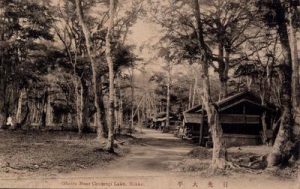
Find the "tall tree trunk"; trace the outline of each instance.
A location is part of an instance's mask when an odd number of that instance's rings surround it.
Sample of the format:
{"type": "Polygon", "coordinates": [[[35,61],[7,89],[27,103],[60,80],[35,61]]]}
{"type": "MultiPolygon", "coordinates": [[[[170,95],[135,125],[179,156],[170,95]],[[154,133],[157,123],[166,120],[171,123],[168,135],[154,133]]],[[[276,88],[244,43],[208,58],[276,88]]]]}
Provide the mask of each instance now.
{"type": "MultiPolygon", "coordinates": [[[[3,87],[1,91],[0,90],[0,94],[2,97],[3,104],[1,109],[0,110],[0,128],[1,126],[6,124],[6,120],[7,118],[5,114],[4,104],[5,100],[5,95],[6,97],[5,90],[5,75],[4,77],[5,72],[2,67],[4,66],[4,50],[5,49],[1,48],[1,62],[0,67],[1,65],[0,73],[2,77],[0,77],[0,85],[3,87]]],[[[2,41],[4,41],[4,37],[5,33],[3,32],[2,31],[1,40],[2,41]]]]}
{"type": "Polygon", "coordinates": [[[262,140],[263,144],[267,144],[267,138],[268,140],[267,135],[267,127],[266,116],[266,112],[263,112],[262,115],[261,119],[262,125],[262,140]]]}
{"type": "Polygon", "coordinates": [[[192,103],[192,107],[196,106],[195,105],[196,93],[198,86],[198,81],[197,76],[198,75],[194,74],[194,85],[193,90],[192,103]]]}
{"type": "Polygon", "coordinates": [[[80,26],[82,27],[83,35],[84,33],[85,43],[89,59],[90,59],[92,71],[92,89],[94,97],[94,105],[96,108],[96,122],[98,130],[98,134],[99,138],[104,137],[103,126],[101,123],[101,119],[103,119],[100,112],[105,110],[101,110],[98,103],[98,98],[103,98],[102,96],[98,96],[97,93],[97,80],[96,63],[93,57],[91,44],[90,33],[84,21],[83,15],[82,13],[81,0],[75,0],[76,8],[76,13],[78,17],[80,26]]]}
{"type": "Polygon", "coordinates": [[[219,122],[219,119],[217,111],[212,101],[211,96],[210,89],[209,72],[208,67],[209,69],[209,58],[210,54],[208,47],[204,41],[202,21],[200,15],[200,8],[198,0],[193,0],[194,6],[194,12],[197,26],[197,30],[198,46],[201,52],[202,57],[201,68],[201,76],[203,87],[203,92],[202,99],[203,105],[206,111],[209,126],[212,137],[213,143],[213,152],[211,168],[214,170],[219,169],[224,169],[226,166],[226,152],[225,143],[223,139],[223,133],[222,128],[219,122]]]}
{"type": "Polygon", "coordinates": [[[225,69],[225,65],[224,50],[224,45],[220,41],[218,52],[219,50],[219,56],[218,54],[219,62],[218,60],[219,67],[218,72],[220,83],[221,84],[219,100],[220,100],[226,97],[227,95],[227,85],[225,69]]]}
{"type": "Polygon", "coordinates": [[[108,66],[109,70],[109,105],[108,114],[109,118],[108,131],[108,139],[106,149],[109,151],[113,152],[114,150],[114,126],[115,122],[114,117],[114,97],[115,93],[114,82],[114,68],[112,50],[111,44],[113,36],[113,30],[115,11],[115,7],[116,3],[115,0],[110,0],[109,11],[109,20],[106,38],[106,48],[105,53],[108,66]]]}
{"type": "MultiPolygon", "coordinates": [[[[118,120],[119,116],[119,104],[118,97],[117,92],[118,94],[118,88],[115,88],[114,99],[114,112],[115,124],[118,129],[119,125],[119,118],[118,120]]],[[[116,82],[118,82],[117,79],[116,82]]]]}
{"type": "Polygon", "coordinates": [[[291,77],[292,73],[292,63],[291,50],[289,42],[288,30],[285,21],[285,17],[286,13],[281,1],[282,0],[274,0],[276,7],[276,13],[279,18],[277,22],[277,28],[281,43],[283,56],[286,57],[279,67],[280,71],[280,75],[282,83],[281,84],[281,95],[282,113],[281,117],[279,130],[274,144],[271,152],[268,157],[268,167],[280,165],[285,163],[289,160],[287,149],[288,146],[291,141],[292,133],[293,116],[292,111],[292,91],[291,87],[292,79],[291,77]]]}
{"type": "Polygon", "coordinates": [[[118,121],[119,123],[119,127],[122,128],[123,126],[123,98],[121,88],[121,81],[119,76],[118,80],[118,84],[119,96],[119,119],[118,117],[119,121],[118,121]]]}
{"type": "Polygon", "coordinates": [[[53,117],[53,113],[51,103],[52,100],[51,95],[48,94],[47,104],[46,117],[46,124],[47,126],[51,126],[52,125],[53,117]]]}
{"type": "Polygon", "coordinates": [[[223,86],[224,92],[224,98],[228,96],[228,81],[229,77],[228,74],[229,70],[230,58],[230,49],[224,48],[225,54],[225,59],[223,60],[225,60],[224,64],[225,62],[223,74],[223,78],[224,88],[223,86]]]}
{"type": "MultiPolygon", "coordinates": [[[[262,114],[261,120],[262,126],[262,140],[263,144],[266,144],[267,142],[267,129],[266,114],[268,112],[264,111],[262,114]]],[[[264,108],[265,104],[266,106],[265,101],[265,89],[262,89],[261,92],[262,92],[261,97],[261,104],[264,108]]],[[[266,82],[263,83],[266,84],[266,82]]],[[[263,78],[262,79],[263,81],[263,78]]]]}
{"type": "Polygon", "coordinates": [[[46,90],[44,95],[43,104],[41,118],[41,127],[43,130],[46,126],[47,122],[47,117],[48,103],[49,93],[48,95],[48,90],[46,90]]]}
{"type": "Polygon", "coordinates": [[[21,129],[23,125],[28,124],[28,121],[31,121],[29,120],[28,119],[29,114],[30,116],[30,111],[28,99],[26,99],[26,105],[25,103],[26,109],[26,111],[24,116],[20,123],[20,127],[21,129]]]}
{"type": "Polygon", "coordinates": [[[90,96],[88,81],[82,78],[81,77],[82,91],[81,99],[82,105],[81,103],[82,111],[82,132],[86,132],[90,126],[90,116],[89,103],[90,105],[89,94],[90,96]]]}
{"type": "Polygon", "coordinates": [[[21,116],[22,118],[22,110],[23,100],[25,93],[25,89],[22,89],[20,92],[19,98],[18,101],[18,105],[16,115],[16,123],[19,124],[20,124],[22,120],[21,116]]]}
{"type": "Polygon", "coordinates": [[[203,135],[204,121],[204,112],[202,108],[201,115],[201,121],[200,125],[201,123],[199,130],[199,146],[203,145],[202,144],[203,139],[203,135]]]}
{"type": "Polygon", "coordinates": [[[30,102],[29,105],[29,107],[32,113],[31,112],[30,122],[32,123],[36,123],[36,118],[37,110],[36,106],[34,102],[30,102]]]}
{"type": "Polygon", "coordinates": [[[148,95],[145,94],[145,97],[143,101],[142,107],[141,111],[142,109],[141,114],[142,112],[142,126],[144,122],[145,123],[147,115],[147,103],[146,105],[147,101],[147,97],[146,96],[148,95]]]}
{"type": "Polygon", "coordinates": [[[170,124],[170,95],[171,79],[171,62],[167,63],[169,64],[168,67],[168,71],[167,75],[168,73],[167,84],[167,97],[166,112],[166,124],[163,129],[164,132],[167,132],[169,130],[170,124]]]}
{"type": "Polygon", "coordinates": [[[139,127],[141,127],[141,111],[139,107],[137,110],[138,126],[139,127]]]}
{"type": "Polygon", "coordinates": [[[7,92],[8,94],[8,88],[9,88],[7,84],[7,83],[6,79],[4,82],[3,91],[3,110],[5,119],[4,124],[6,124],[6,121],[10,113],[9,110],[9,100],[7,92]]]}
{"type": "Polygon", "coordinates": [[[76,75],[74,80],[75,90],[76,108],[76,121],[78,129],[78,133],[81,135],[83,131],[83,99],[83,87],[80,78],[79,79],[76,75]]]}
{"type": "Polygon", "coordinates": [[[189,99],[188,108],[190,109],[192,106],[192,89],[193,85],[191,84],[190,83],[189,94],[189,99]]]}
{"type": "MultiPolygon", "coordinates": [[[[100,110],[101,110],[100,115],[101,119],[100,120],[102,127],[97,127],[98,131],[96,132],[101,133],[102,133],[102,137],[107,138],[108,134],[108,127],[106,119],[107,119],[103,97],[103,87],[102,78],[98,78],[97,83],[97,94],[99,98],[98,97],[98,102],[100,110]]],[[[101,75],[100,77],[102,77],[101,75]]]]}
{"type": "Polygon", "coordinates": [[[289,10],[289,20],[290,40],[290,46],[292,50],[291,49],[292,65],[292,101],[294,110],[298,108],[299,104],[300,91],[299,76],[299,71],[298,52],[297,41],[296,30],[293,25],[293,14],[295,14],[297,10],[296,11],[296,7],[292,6],[291,6],[289,10]]]}
{"type": "Polygon", "coordinates": [[[120,82],[121,83],[119,74],[117,74],[117,78],[116,81],[117,85],[117,89],[115,91],[115,115],[116,125],[119,131],[120,131],[121,128],[123,124],[123,115],[122,98],[121,90],[121,86],[120,82]]]}
{"type": "Polygon", "coordinates": [[[132,133],[134,126],[134,69],[132,64],[131,73],[130,81],[131,89],[131,119],[130,119],[131,121],[129,129],[130,134],[132,133]]]}
{"type": "MultiPolygon", "coordinates": [[[[79,80],[78,82],[80,83],[79,100],[78,101],[79,105],[78,103],[79,109],[79,113],[76,115],[78,115],[79,127],[82,128],[83,126],[83,120],[84,110],[83,112],[84,108],[84,105],[83,86],[80,79],[79,80]]],[[[77,94],[78,96],[78,93],[77,94]]]]}

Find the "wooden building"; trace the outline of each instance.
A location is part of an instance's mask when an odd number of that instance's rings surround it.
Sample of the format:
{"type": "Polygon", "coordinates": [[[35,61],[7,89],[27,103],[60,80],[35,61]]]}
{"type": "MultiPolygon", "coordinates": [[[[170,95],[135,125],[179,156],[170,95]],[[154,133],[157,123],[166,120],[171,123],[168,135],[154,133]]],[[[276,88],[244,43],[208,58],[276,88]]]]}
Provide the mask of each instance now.
{"type": "MultiPolygon", "coordinates": [[[[151,128],[158,129],[162,130],[166,125],[167,118],[166,116],[166,112],[161,112],[159,113],[152,118],[152,124],[151,128]]],[[[175,130],[176,127],[180,121],[178,120],[178,116],[174,115],[176,114],[170,113],[169,118],[169,120],[170,128],[168,129],[175,130]]]]}
{"type": "MultiPolygon", "coordinates": [[[[208,131],[207,129],[209,127],[202,127],[201,125],[207,124],[207,121],[202,122],[203,118],[202,120],[202,105],[198,105],[196,106],[191,108],[183,113],[183,128],[180,128],[180,133],[179,131],[178,136],[182,138],[191,139],[195,141],[199,141],[200,135],[200,127],[202,130],[202,135],[208,136],[208,131]],[[207,131],[206,130],[204,134],[204,130],[205,128],[207,131]]],[[[204,118],[206,117],[204,116],[203,116],[204,118]]]]}
{"type": "MultiPolygon", "coordinates": [[[[227,146],[254,145],[262,144],[265,141],[270,141],[273,139],[274,133],[272,126],[277,117],[276,107],[266,103],[268,105],[263,106],[260,98],[250,92],[242,92],[224,99],[215,103],[215,105],[219,114],[219,123],[221,124],[223,131],[223,136],[227,146]]],[[[182,134],[178,134],[184,137],[198,142],[202,145],[205,145],[209,144],[211,139],[205,111],[203,112],[202,106],[198,105],[184,112],[184,116],[182,134]]]]}

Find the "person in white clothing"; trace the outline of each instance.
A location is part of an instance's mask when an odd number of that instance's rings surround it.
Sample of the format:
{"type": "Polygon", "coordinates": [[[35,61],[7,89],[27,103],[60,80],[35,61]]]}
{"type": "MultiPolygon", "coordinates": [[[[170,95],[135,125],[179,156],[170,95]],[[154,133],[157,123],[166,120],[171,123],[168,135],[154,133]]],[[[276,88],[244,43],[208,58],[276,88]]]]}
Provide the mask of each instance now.
{"type": "Polygon", "coordinates": [[[13,127],[13,121],[11,116],[9,115],[7,119],[7,121],[6,125],[12,127],[13,127]]]}

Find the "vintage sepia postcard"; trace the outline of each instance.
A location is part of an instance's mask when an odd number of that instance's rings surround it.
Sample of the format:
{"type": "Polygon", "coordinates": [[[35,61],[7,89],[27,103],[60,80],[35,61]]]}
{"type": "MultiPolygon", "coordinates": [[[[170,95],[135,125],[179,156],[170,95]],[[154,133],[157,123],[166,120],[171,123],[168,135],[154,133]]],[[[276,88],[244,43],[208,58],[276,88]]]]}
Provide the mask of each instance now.
{"type": "Polygon", "coordinates": [[[129,189],[300,189],[299,157],[300,141],[300,0],[0,0],[0,188],[129,189]]]}

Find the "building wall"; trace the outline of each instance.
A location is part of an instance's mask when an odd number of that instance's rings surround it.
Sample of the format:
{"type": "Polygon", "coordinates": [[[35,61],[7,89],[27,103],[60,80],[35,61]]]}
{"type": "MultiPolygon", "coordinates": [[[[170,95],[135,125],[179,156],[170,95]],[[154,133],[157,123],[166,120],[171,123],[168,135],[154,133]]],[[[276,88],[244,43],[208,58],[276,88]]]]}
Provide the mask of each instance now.
{"type": "Polygon", "coordinates": [[[223,135],[226,145],[226,147],[239,146],[249,146],[258,145],[262,144],[262,143],[261,139],[259,135],[247,135],[225,134],[223,135]]]}

